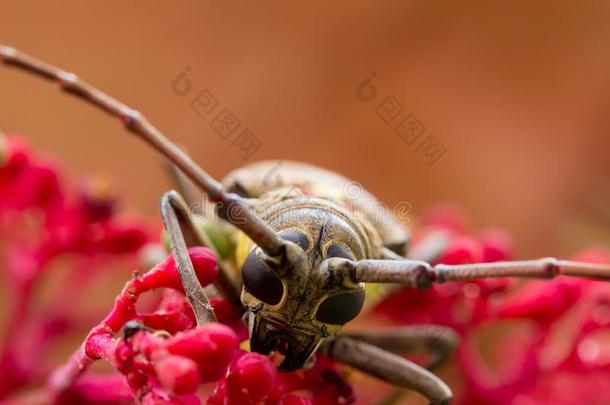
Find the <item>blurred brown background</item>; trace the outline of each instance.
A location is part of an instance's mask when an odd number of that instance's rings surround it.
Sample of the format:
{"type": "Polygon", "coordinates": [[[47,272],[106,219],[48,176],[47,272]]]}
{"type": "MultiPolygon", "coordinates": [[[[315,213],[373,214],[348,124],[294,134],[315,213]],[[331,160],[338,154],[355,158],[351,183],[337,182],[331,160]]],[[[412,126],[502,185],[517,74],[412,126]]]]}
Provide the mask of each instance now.
{"type": "MultiPolygon", "coordinates": [[[[64,1],[61,5],[31,1],[1,2],[0,40],[74,72],[141,111],[171,137],[188,148],[196,160],[218,179],[244,162],[240,150],[209,128],[212,117],[202,118],[189,107],[189,97],[180,98],[171,91],[172,80],[188,65],[194,92],[208,88],[223,108],[228,107],[263,144],[250,160],[284,158],[302,160],[338,171],[359,181],[389,205],[408,200],[419,214],[435,201],[450,200],[463,206],[478,227],[494,225],[506,228],[514,235],[519,256],[570,253],[596,240],[610,244],[602,216],[591,212],[590,204],[610,207],[609,110],[610,66],[610,3],[604,1],[558,2],[525,1],[501,2],[359,1],[298,4],[283,2],[125,2],[112,0],[99,3],[64,1]],[[435,165],[429,167],[423,154],[401,140],[377,115],[374,107],[391,94],[448,149],[435,165]],[[367,104],[356,98],[356,87],[372,72],[376,73],[377,100],[367,104]]],[[[121,129],[117,122],[74,99],[58,94],[54,87],[18,72],[0,69],[0,127],[4,132],[26,134],[36,146],[59,156],[75,178],[101,172],[110,174],[126,194],[131,208],[151,216],[157,215],[157,199],[170,186],[154,153],[121,129]]]]}

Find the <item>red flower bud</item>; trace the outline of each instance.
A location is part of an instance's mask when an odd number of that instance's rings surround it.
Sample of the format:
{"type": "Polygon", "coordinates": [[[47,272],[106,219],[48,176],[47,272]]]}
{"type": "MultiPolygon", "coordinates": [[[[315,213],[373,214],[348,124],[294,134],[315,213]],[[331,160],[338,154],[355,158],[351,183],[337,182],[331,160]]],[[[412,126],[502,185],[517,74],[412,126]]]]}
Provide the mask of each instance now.
{"type": "Polygon", "coordinates": [[[230,397],[229,403],[257,403],[266,397],[271,391],[276,381],[277,375],[277,371],[268,357],[255,353],[247,353],[239,357],[232,365],[227,380],[227,386],[230,397]]]}
{"type": "Polygon", "coordinates": [[[183,356],[169,355],[157,359],[154,363],[154,367],[160,382],[170,392],[176,394],[185,394],[195,392],[200,382],[197,364],[192,360],[183,356]]]}
{"type": "Polygon", "coordinates": [[[473,237],[464,235],[460,235],[453,238],[448,247],[442,256],[438,261],[444,264],[464,264],[481,262],[483,258],[483,248],[480,242],[473,237]]]}
{"type": "Polygon", "coordinates": [[[227,368],[234,356],[239,344],[236,334],[227,326],[215,323],[209,323],[198,327],[198,328],[179,333],[169,339],[166,346],[167,351],[172,354],[179,355],[192,359],[198,366],[202,382],[207,382],[220,379],[225,373],[227,368]]]}

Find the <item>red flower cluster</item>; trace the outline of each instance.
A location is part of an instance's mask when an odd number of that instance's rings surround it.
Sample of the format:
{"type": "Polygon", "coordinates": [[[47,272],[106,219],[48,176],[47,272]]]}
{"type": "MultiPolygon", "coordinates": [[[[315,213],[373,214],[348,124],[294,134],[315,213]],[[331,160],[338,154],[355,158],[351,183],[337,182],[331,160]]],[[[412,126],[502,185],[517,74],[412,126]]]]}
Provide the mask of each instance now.
{"type": "MultiPolygon", "coordinates": [[[[199,404],[201,395],[209,395],[209,404],[310,404],[313,400],[291,392],[308,390],[316,404],[353,403],[353,392],[332,362],[321,358],[313,369],[280,375],[268,357],[240,350],[239,343],[247,339],[247,328],[236,311],[226,300],[214,299],[212,305],[220,323],[212,323],[197,327],[190,305],[184,294],[173,257],[168,258],[143,275],[135,275],[125,286],[108,315],[88,333],[87,337],[67,363],[52,370],[51,365],[43,365],[39,359],[53,348],[53,339],[79,329],[97,315],[74,310],[73,304],[88,283],[92,283],[109,261],[118,257],[136,257],[151,240],[151,233],[141,223],[116,214],[116,201],[102,184],[94,183],[73,192],[63,179],[58,168],[30,151],[29,147],[20,139],[10,138],[0,154],[0,228],[7,237],[2,240],[3,256],[7,258],[7,284],[12,286],[13,300],[1,360],[0,397],[9,403],[116,404],[131,403],[134,398],[145,404],[199,404]],[[34,311],[37,301],[36,286],[50,278],[56,277],[59,266],[73,266],[75,271],[58,288],[70,294],[69,301],[57,296],[41,314],[34,311]],[[97,360],[104,360],[115,369],[115,373],[98,374],[88,370],[97,360]],[[160,290],[160,294],[154,294],[150,312],[141,312],[140,297],[154,290],[160,290]],[[23,389],[26,385],[43,389],[23,389]]],[[[216,260],[208,249],[194,248],[189,251],[198,277],[203,286],[213,283],[217,273],[216,260]]]]}
{"type": "MultiPolygon", "coordinates": [[[[122,374],[134,397],[144,404],[166,403],[171,404],[199,404],[198,390],[201,384],[219,381],[208,401],[211,405],[230,404],[308,404],[311,400],[291,393],[298,390],[310,390],[317,403],[335,404],[340,400],[353,401],[352,390],[334,369],[334,364],[322,359],[310,370],[280,375],[269,358],[255,353],[249,353],[239,349],[240,335],[247,337],[243,333],[244,323],[236,324],[236,311],[227,311],[225,301],[217,300],[214,305],[225,310],[217,311],[219,322],[196,327],[192,312],[183,294],[179,276],[173,257],[169,257],[148,272],[128,282],[116,300],[114,308],[98,326],[94,327],[69,362],[55,371],[49,380],[47,388],[54,401],[64,403],[81,403],[86,400],[91,402],[91,386],[84,390],[78,380],[94,361],[105,360],[122,374]],[[151,313],[138,313],[137,301],[144,293],[160,288],[175,290],[165,294],[157,309],[151,313]],[[225,325],[236,325],[234,329],[225,325]]],[[[217,274],[216,262],[211,250],[204,248],[190,248],[189,253],[199,280],[204,286],[213,282],[217,274]]],[[[115,382],[114,376],[109,376],[110,381],[115,382]]],[[[117,392],[124,393],[126,389],[122,388],[117,392]]],[[[121,396],[116,401],[125,399],[121,396]]]]}
{"type": "MultiPolygon", "coordinates": [[[[116,213],[116,200],[99,181],[74,191],[61,177],[59,169],[30,151],[25,143],[12,137],[0,150],[0,254],[12,300],[8,307],[6,332],[0,354],[0,400],[6,403],[129,404],[135,400],[144,404],[200,404],[204,397],[209,405],[260,404],[268,405],[347,404],[356,402],[357,393],[363,398],[374,397],[365,384],[358,384],[359,394],[349,382],[354,374],[320,355],[311,369],[279,374],[271,358],[244,350],[248,336],[246,326],[230,303],[219,298],[211,301],[219,322],[197,326],[172,257],[167,258],[142,275],[137,273],[126,283],[110,312],[91,330],[92,319],[102,319],[99,313],[72,305],[118,258],[129,259],[132,266],[153,238],[144,224],[116,213]],[[74,332],[83,333],[90,328],[88,335],[64,365],[44,362],[59,338],[74,332]],[[41,301],[39,285],[56,282],[57,297],[41,301]],[[91,364],[103,360],[112,370],[93,369],[91,364]],[[67,276],[58,269],[73,269],[67,276]]],[[[497,279],[439,285],[424,291],[404,287],[376,305],[368,315],[377,318],[385,318],[396,324],[438,324],[452,327],[463,337],[451,369],[460,371],[452,379],[457,403],[525,405],[543,403],[570,404],[581,403],[600,404],[610,397],[610,354],[606,329],[610,321],[610,292],[605,283],[577,279],[559,278],[552,281],[519,282],[497,279]]],[[[511,241],[505,233],[496,229],[470,235],[467,219],[457,209],[444,207],[430,214],[424,228],[417,230],[416,240],[431,232],[442,230],[450,235],[450,244],[438,262],[452,264],[499,261],[511,258],[511,241]]],[[[207,248],[191,248],[189,252],[198,278],[203,286],[213,283],[217,275],[216,259],[207,248]]],[[[577,259],[592,262],[610,262],[610,255],[599,248],[582,253],[577,259]]]]}
{"type": "Polygon", "coordinates": [[[241,352],[236,357],[230,367],[227,375],[218,385],[214,393],[208,400],[208,405],[255,404],[305,405],[316,404],[324,405],[341,404],[349,404],[355,402],[355,394],[353,389],[337,369],[337,365],[319,354],[315,365],[310,369],[287,373],[278,373],[275,367],[267,357],[255,353],[241,352]],[[304,397],[294,393],[308,391],[311,397],[304,397]]]}
{"type": "Polygon", "coordinates": [[[85,318],[71,305],[88,284],[95,282],[97,271],[119,258],[133,257],[150,238],[150,233],[141,222],[114,214],[115,199],[106,193],[98,192],[97,183],[92,183],[76,191],[69,190],[57,166],[34,154],[25,142],[18,138],[0,139],[0,248],[4,281],[3,285],[8,286],[3,295],[9,298],[4,306],[6,323],[0,355],[0,398],[6,397],[25,385],[37,382],[44,378],[50,365],[42,364],[41,357],[46,356],[57,338],[70,331],[80,329],[85,318]],[[54,285],[52,279],[60,265],[73,271],[67,275],[63,274],[63,284],[56,287],[59,297],[48,303],[41,301],[39,288],[44,283],[54,285]]]}
{"type": "MultiPolygon", "coordinates": [[[[610,352],[606,349],[610,336],[606,331],[610,323],[610,290],[607,283],[574,278],[560,277],[554,280],[518,282],[514,280],[496,279],[438,285],[426,291],[404,288],[375,307],[375,314],[388,316],[395,322],[407,324],[437,324],[449,326],[459,332],[462,338],[456,357],[460,372],[456,402],[471,405],[492,403],[525,405],[546,403],[563,404],[603,404],[610,398],[610,352]]],[[[475,236],[468,234],[467,220],[455,207],[443,206],[430,214],[424,232],[443,230],[451,235],[450,244],[438,262],[446,264],[462,264],[478,262],[490,262],[511,259],[511,241],[504,232],[496,230],[485,231],[475,236]]],[[[610,263],[610,253],[599,248],[587,250],[574,259],[595,263],[610,263]]]]}

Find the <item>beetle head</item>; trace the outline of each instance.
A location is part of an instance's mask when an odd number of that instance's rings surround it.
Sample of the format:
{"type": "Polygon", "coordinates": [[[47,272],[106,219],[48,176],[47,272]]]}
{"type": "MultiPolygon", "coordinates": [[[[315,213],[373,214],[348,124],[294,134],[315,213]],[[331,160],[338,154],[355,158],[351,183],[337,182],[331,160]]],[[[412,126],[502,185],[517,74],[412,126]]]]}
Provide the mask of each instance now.
{"type": "Polygon", "coordinates": [[[363,307],[365,295],[363,283],[355,283],[329,270],[327,258],[339,257],[354,260],[362,259],[366,254],[360,236],[347,219],[330,210],[303,207],[292,210],[291,215],[284,214],[275,224],[281,237],[288,241],[287,263],[281,264],[270,262],[259,248],[252,249],[242,267],[243,288],[242,301],[249,312],[250,344],[253,351],[265,354],[275,351],[284,355],[284,359],[278,368],[282,371],[290,371],[307,365],[324,338],[336,336],[344,324],[356,317],[363,307]]]}

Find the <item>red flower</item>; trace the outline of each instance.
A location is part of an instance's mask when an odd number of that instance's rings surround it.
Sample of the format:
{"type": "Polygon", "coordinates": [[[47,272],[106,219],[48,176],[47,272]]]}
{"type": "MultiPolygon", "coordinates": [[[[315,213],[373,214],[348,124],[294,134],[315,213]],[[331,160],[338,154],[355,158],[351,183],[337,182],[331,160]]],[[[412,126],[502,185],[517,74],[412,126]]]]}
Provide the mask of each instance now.
{"type": "MultiPolygon", "coordinates": [[[[248,331],[239,311],[226,300],[215,298],[210,301],[219,322],[197,325],[172,256],[157,261],[147,273],[134,273],[116,299],[106,317],[80,307],[77,300],[89,290],[117,259],[128,259],[129,268],[142,267],[140,259],[158,257],[159,246],[141,220],[121,215],[117,197],[104,182],[98,179],[76,188],[65,182],[58,167],[32,152],[25,142],[11,137],[0,154],[0,229],[2,233],[0,257],[4,262],[6,285],[11,285],[4,344],[0,349],[0,398],[15,403],[30,403],[32,398],[47,403],[78,404],[123,404],[137,402],[144,404],[200,404],[203,398],[211,405],[256,404],[272,405],[349,404],[356,402],[359,389],[369,399],[378,393],[366,393],[367,384],[351,385],[350,371],[319,354],[312,368],[279,374],[270,358],[240,349],[247,346],[248,331]],[[58,367],[45,361],[58,339],[69,334],[83,334],[89,328],[88,335],[66,363],[58,367]],[[39,287],[50,280],[57,283],[61,296],[39,303],[39,287]],[[101,376],[90,371],[90,365],[97,361],[107,362],[115,371],[101,376]],[[66,277],[55,277],[59,267],[73,270],[66,277]],[[93,329],[91,319],[103,319],[93,329]]],[[[384,299],[370,313],[399,325],[438,324],[452,327],[463,337],[453,361],[461,383],[455,403],[523,405],[542,403],[571,404],[579,403],[602,404],[610,397],[610,352],[607,348],[610,319],[610,292],[606,283],[561,277],[554,280],[516,283],[504,278],[436,285],[426,291],[404,288],[384,299]]],[[[510,239],[502,229],[471,233],[467,217],[456,208],[446,204],[428,214],[423,227],[415,230],[416,244],[425,234],[441,230],[449,236],[449,244],[437,262],[453,264],[510,260],[513,251],[510,239]]],[[[206,248],[190,248],[189,254],[199,281],[205,286],[215,281],[218,271],[214,255],[206,248]]],[[[610,263],[610,254],[602,248],[592,248],[582,253],[576,260],[610,263]]]]}

